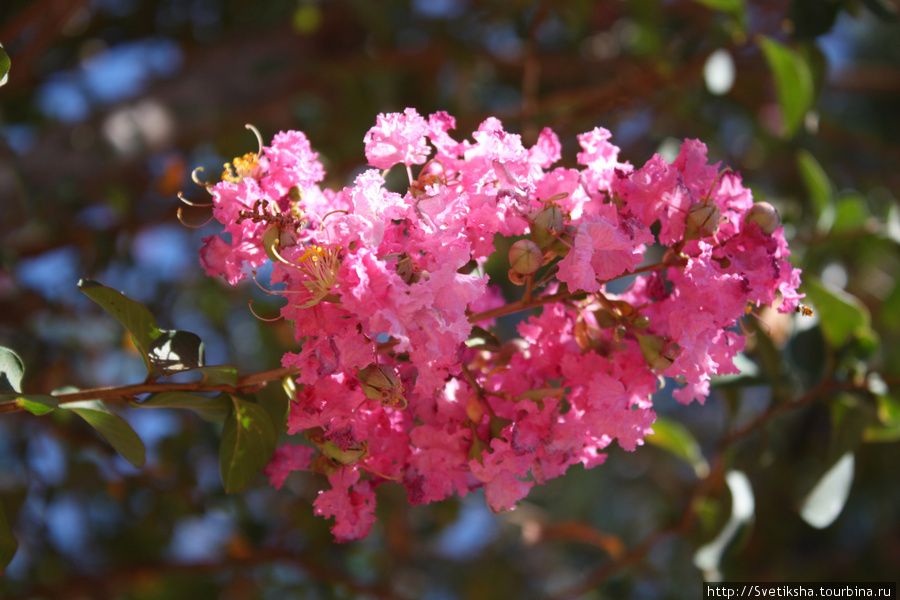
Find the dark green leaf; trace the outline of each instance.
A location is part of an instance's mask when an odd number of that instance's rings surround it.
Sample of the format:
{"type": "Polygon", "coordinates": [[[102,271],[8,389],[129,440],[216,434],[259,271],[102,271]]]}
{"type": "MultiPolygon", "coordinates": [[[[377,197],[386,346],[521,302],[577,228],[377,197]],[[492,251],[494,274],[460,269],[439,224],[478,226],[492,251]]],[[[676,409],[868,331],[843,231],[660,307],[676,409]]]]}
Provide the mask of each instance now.
{"type": "Polygon", "coordinates": [[[155,394],[143,402],[131,404],[135,407],[144,408],[188,409],[193,411],[204,420],[211,422],[224,422],[233,408],[232,400],[226,395],[222,394],[211,398],[181,391],[169,391],[155,394]]]}
{"type": "Polygon", "coordinates": [[[17,393],[21,391],[21,381],[24,374],[24,365],[18,355],[10,349],[5,347],[0,347],[0,393],[17,393]]]}
{"type": "Polygon", "coordinates": [[[268,464],[274,452],[277,438],[277,431],[267,411],[259,405],[231,395],[233,410],[225,421],[220,448],[220,472],[226,492],[231,493],[239,492],[247,487],[254,476],[268,464]]]}
{"type": "Polygon", "coordinates": [[[840,348],[851,339],[858,330],[867,331],[871,329],[871,317],[868,309],[859,299],[842,290],[829,287],[813,276],[805,275],[802,289],[815,309],[823,335],[833,348],[840,348]]]}
{"type": "Polygon", "coordinates": [[[782,114],[784,133],[787,137],[793,137],[803,123],[806,114],[813,104],[814,98],[814,90],[812,74],[806,61],[800,54],[788,47],[766,36],[760,36],[760,45],[774,77],[779,104],[782,114]]]}
{"type": "Polygon", "coordinates": [[[870,11],[882,20],[889,21],[893,21],[897,19],[898,15],[898,8],[888,0],[863,0],[863,2],[870,11]]]}
{"type": "Polygon", "coordinates": [[[148,348],[148,354],[150,362],[157,371],[164,376],[201,367],[204,362],[204,348],[202,340],[194,333],[183,331],[174,330],[172,331],[161,331],[148,348]]]}
{"type": "Polygon", "coordinates": [[[799,170],[816,215],[817,227],[820,231],[829,231],[834,221],[834,187],[821,165],[812,154],[802,148],[797,153],[796,158],[799,170]]]}
{"type": "Polygon", "coordinates": [[[701,547],[696,551],[693,558],[695,566],[701,570],[706,579],[719,580],[719,568],[724,551],[739,531],[742,525],[749,523],[753,519],[755,512],[755,499],[750,481],[743,472],[736,471],[729,471],[726,475],[726,480],[732,499],[732,510],[728,521],[715,539],[701,547]]]}
{"type": "Polygon", "coordinates": [[[469,339],[465,342],[467,347],[479,350],[485,350],[493,352],[497,352],[501,349],[502,345],[497,337],[489,331],[478,326],[474,326],[470,332],[469,339]]]}
{"type": "Polygon", "coordinates": [[[7,520],[2,503],[0,503],[0,575],[2,575],[4,570],[12,560],[17,550],[18,545],[7,520]]]}
{"type": "Polygon", "coordinates": [[[78,288],[122,324],[131,335],[143,358],[148,370],[151,375],[155,373],[154,368],[150,361],[150,349],[153,342],[161,333],[152,314],[144,305],[127,297],[115,290],[93,281],[84,279],[78,282],[78,288]]]}
{"type": "Polygon", "coordinates": [[[97,431],[123,458],[136,467],[142,467],[145,461],[145,448],[142,441],[127,422],[119,416],[108,411],[101,402],[94,400],[65,403],[59,407],[75,412],[97,431]]]}
{"type": "Polygon", "coordinates": [[[685,426],[678,422],[664,417],[659,417],[653,425],[653,433],[645,438],[649,443],[662,449],[687,462],[694,470],[698,477],[706,477],[709,472],[709,465],[701,453],[699,444],[694,436],[685,426]]]}

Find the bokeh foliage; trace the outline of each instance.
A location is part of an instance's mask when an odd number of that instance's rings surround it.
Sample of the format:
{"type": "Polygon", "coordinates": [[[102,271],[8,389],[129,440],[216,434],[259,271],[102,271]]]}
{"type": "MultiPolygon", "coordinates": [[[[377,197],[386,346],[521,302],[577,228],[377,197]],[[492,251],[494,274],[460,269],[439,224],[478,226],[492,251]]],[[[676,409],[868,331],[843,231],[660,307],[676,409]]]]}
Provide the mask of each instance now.
{"type": "MultiPolygon", "coordinates": [[[[0,6],[0,41],[10,62],[7,82],[0,90],[0,345],[15,349],[26,367],[23,380],[1,390],[40,397],[69,385],[84,388],[140,382],[147,374],[131,335],[75,287],[80,278],[95,279],[145,304],[161,330],[191,330],[204,340],[208,364],[235,364],[242,374],[278,367],[281,353],[296,346],[288,325],[258,321],[250,312],[273,316],[278,307],[252,284],[233,289],[204,277],[195,253],[213,225],[190,230],[176,221],[177,191],[201,201],[204,193],[188,177],[194,166],[215,179],[225,161],[256,149],[243,124],[252,122],[268,138],[281,129],[303,129],[325,161],[329,187],[342,187],[363,167],[362,137],[378,113],[413,106],[422,114],[444,109],[457,116],[459,137],[493,114],[530,144],[544,125],[558,131],[566,163],[574,164],[576,134],[602,125],[636,166],[688,137],[706,141],[712,158],[739,171],[756,196],[779,207],[815,317],[748,316],[745,326],[754,332],[740,376],[721,380],[706,406],[680,406],[662,393],[656,403],[662,420],[652,443],[631,454],[612,447],[607,464],[590,472],[578,469],[533,491],[517,512],[491,516],[480,496],[410,508],[399,485],[379,489],[379,521],[366,541],[336,546],[324,520],[313,516],[314,475],[297,474],[277,493],[258,475],[243,493],[225,495],[218,457],[229,427],[188,410],[111,407],[141,436],[147,462],[134,468],[70,411],[0,414],[0,518],[16,536],[0,538],[0,559],[16,554],[0,582],[0,595],[12,598],[396,598],[699,597],[702,579],[716,571],[728,581],[893,581],[900,561],[900,482],[892,475],[900,458],[900,212],[900,145],[900,39],[896,3],[888,0],[669,0],[526,2],[443,0],[362,0],[242,2],[231,0],[5,0],[0,6]],[[831,525],[812,526],[829,508],[815,508],[823,497],[840,511],[831,525]],[[737,535],[720,537],[732,521],[737,535]]],[[[258,403],[277,420],[285,395],[277,383],[263,388],[258,403]]],[[[203,223],[204,211],[185,209],[185,221],[203,223]]]]}

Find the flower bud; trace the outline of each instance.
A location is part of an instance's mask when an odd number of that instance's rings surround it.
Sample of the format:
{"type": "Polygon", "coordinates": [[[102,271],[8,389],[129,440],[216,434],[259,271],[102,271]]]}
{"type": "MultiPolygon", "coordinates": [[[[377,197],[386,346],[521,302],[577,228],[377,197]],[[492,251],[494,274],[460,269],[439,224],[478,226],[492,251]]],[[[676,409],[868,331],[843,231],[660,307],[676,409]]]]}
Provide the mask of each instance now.
{"type": "Polygon", "coordinates": [[[648,316],[641,314],[634,318],[633,323],[635,328],[643,330],[648,328],[650,324],[650,320],[648,316]]]}
{"type": "Polygon", "coordinates": [[[672,365],[680,350],[676,344],[669,343],[664,337],[657,335],[648,335],[636,334],[641,352],[650,367],[659,371],[663,371],[672,365]]]}
{"type": "Polygon", "coordinates": [[[382,405],[401,410],[406,407],[407,401],[403,393],[403,386],[398,380],[392,368],[387,366],[379,365],[371,365],[357,372],[362,385],[362,389],[367,398],[379,401],[382,405]]]}
{"type": "Polygon", "coordinates": [[[705,238],[715,235],[718,231],[721,214],[717,206],[713,203],[709,201],[705,201],[693,205],[689,210],[686,222],[686,229],[684,235],[684,240],[693,240],[705,238]]]}
{"type": "Polygon", "coordinates": [[[754,222],[758,224],[762,232],[767,235],[771,235],[780,225],[780,218],[778,212],[772,205],[767,202],[757,202],[744,215],[745,222],[754,222]]]}
{"type": "Polygon", "coordinates": [[[542,248],[545,248],[555,240],[555,236],[562,232],[565,224],[562,213],[558,207],[551,204],[539,210],[532,212],[529,217],[532,238],[536,244],[542,248]]]}
{"type": "Polygon", "coordinates": [[[543,262],[543,254],[540,248],[534,241],[523,239],[514,243],[509,251],[509,259],[512,270],[521,275],[529,275],[537,271],[541,266],[543,262]]]}

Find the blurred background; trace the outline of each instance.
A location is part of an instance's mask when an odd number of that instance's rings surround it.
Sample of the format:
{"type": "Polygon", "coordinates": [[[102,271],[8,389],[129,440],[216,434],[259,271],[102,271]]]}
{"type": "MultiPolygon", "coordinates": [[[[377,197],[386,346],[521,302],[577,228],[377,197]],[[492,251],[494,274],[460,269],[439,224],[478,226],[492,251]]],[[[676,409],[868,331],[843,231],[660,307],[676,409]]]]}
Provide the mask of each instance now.
{"type": "MultiPolygon", "coordinates": [[[[0,344],[16,350],[26,365],[24,389],[44,393],[69,385],[83,388],[141,382],[146,372],[121,326],[75,289],[80,277],[100,281],[149,306],[162,328],[192,330],[205,341],[208,364],[233,363],[245,374],[273,368],[295,344],[288,324],[260,322],[249,313],[277,314],[278,306],[250,283],[233,288],[205,276],[197,259],[202,237],[221,231],[216,223],[190,229],[177,221],[178,191],[202,203],[206,193],[189,179],[195,166],[216,181],[224,162],[258,148],[245,123],[255,124],[267,141],[281,129],[305,131],[329,172],[324,185],[340,189],[365,167],[362,138],[379,112],[446,110],[457,117],[456,140],[493,114],[531,146],[544,126],[553,127],[563,143],[563,164],[574,167],[578,133],[600,126],[610,129],[624,159],[639,167],[656,152],[671,158],[684,138],[699,138],[709,146],[710,160],[739,170],[756,197],[778,207],[815,317],[763,315],[744,324],[756,334],[741,362],[743,375],[719,381],[706,405],[680,406],[663,393],[656,402],[661,424],[653,442],[631,454],[613,446],[606,464],[590,472],[579,468],[533,491],[517,511],[492,515],[479,494],[411,508],[400,485],[378,490],[378,520],[368,539],[339,546],[310,506],[321,483],[311,474],[295,473],[280,492],[259,475],[244,494],[223,494],[217,455],[221,428],[177,411],[121,411],[148,446],[148,464],[135,470],[83,423],[61,415],[0,414],[0,503],[20,546],[0,579],[3,598],[229,598],[384,598],[437,600],[531,598],[699,598],[703,579],[746,581],[895,581],[900,568],[900,396],[899,192],[900,188],[900,4],[891,0],[638,0],[626,1],[326,0],[4,0],[0,5],[0,40],[12,63],[0,95],[0,344]]],[[[185,209],[184,220],[200,226],[209,216],[203,209],[185,209]]]]}

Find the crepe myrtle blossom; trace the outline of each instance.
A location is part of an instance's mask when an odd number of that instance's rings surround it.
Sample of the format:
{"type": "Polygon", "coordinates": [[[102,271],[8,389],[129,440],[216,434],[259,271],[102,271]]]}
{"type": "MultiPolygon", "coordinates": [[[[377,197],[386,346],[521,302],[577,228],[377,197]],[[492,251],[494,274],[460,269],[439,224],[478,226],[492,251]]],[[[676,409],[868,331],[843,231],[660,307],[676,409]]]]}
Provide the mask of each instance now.
{"type": "Polygon", "coordinates": [[[485,120],[467,141],[453,139],[454,119],[443,111],[424,118],[411,108],[380,116],[363,140],[370,169],[341,191],[320,188],[325,172],[304,133],[277,133],[271,144],[228,165],[221,181],[210,187],[214,217],[224,225],[224,236],[207,237],[199,258],[207,273],[237,284],[252,269],[271,261],[271,294],[283,296],[281,315],[292,323],[298,347],[282,357],[300,386],[286,424],[295,441],[277,450],[267,470],[273,486],[280,488],[292,470],[320,472],[323,488],[314,504],[315,513],[334,520],[333,532],[338,542],[364,538],[373,524],[377,487],[390,481],[405,487],[411,504],[426,503],[483,488],[492,511],[510,510],[536,486],[579,463],[590,468],[603,462],[610,443],[633,451],[651,431],[655,418],[651,397],[667,380],[679,402],[705,401],[712,375],[736,372],[732,359],[745,345],[737,322],[757,307],[770,304],[785,313],[799,308],[799,271],[788,262],[789,251],[774,208],[754,201],[739,175],[709,162],[704,144],[687,139],[672,164],[656,154],[639,168],[621,160],[609,132],[601,127],[579,136],[578,168],[553,165],[561,160],[561,141],[547,128],[529,148],[495,118],[485,120]],[[503,343],[490,331],[498,317],[537,307],[539,311],[518,324],[518,338],[503,343]],[[484,266],[499,251],[496,261],[509,265],[508,282],[522,287],[518,300],[508,302],[484,266]],[[385,171],[398,166],[408,173],[409,185],[402,194],[385,188],[385,171]],[[618,295],[607,290],[609,281],[632,275],[629,288],[618,295]],[[661,261],[647,260],[649,248],[661,261]]]}

